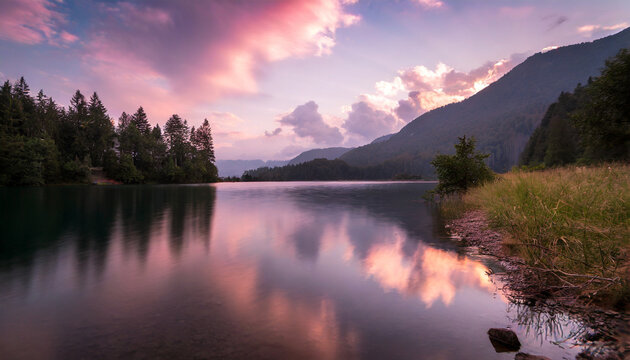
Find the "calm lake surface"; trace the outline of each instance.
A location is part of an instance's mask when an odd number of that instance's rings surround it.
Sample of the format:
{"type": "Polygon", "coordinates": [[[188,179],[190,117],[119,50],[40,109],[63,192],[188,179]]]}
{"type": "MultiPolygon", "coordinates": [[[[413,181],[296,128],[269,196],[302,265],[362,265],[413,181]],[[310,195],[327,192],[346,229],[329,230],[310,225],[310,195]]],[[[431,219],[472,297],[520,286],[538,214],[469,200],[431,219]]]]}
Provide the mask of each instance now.
{"type": "Polygon", "coordinates": [[[468,256],[443,235],[437,214],[420,196],[435,184],[417,183],[306,182],[302,183],[226,183],[214,185],[90,187],[0,188],[0,359],[190,358],[289,359],[514,359],[514,353],[496,353],[485,332],[492,327],[513,327],[524,346],[520,350],[557,359],[574,357],[579,350],[565,340],[580,327],[564,315],[537,313],[526,307],[509,304],[495,279],[485,273],[498,265],[490,259],[468,256]]]}

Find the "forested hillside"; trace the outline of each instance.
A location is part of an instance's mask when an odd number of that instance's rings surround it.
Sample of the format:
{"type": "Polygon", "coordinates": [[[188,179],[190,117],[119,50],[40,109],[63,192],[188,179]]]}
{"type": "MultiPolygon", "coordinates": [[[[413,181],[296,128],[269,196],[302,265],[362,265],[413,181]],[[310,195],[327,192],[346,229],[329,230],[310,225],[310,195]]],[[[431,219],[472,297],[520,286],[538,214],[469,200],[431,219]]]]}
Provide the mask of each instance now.
{"type": "Polygon", "coordinates": [[[567,164],[576,162],[591,163],[606,161],[630,161],[630,50],[624,49],[616,56],[607,61],[600,77],[590,80],[585,87],[580,85],[571,93],[562,93],[556,102],[549,107],[540,125],[533,133],[521,157],[521,164],[531,166],[543,165],[547,167],[567,164]]]}
{"type": "Polygon", "coordinates": [[[116,129],[105,107],[95,92],[88,100],[77,89],[67,109],[58,105],[40,90],[36,97],[32,97],[26,81],[22,78],[13,84],[6,80],[0,91],[0,185],[38,185],[60,183],[85,183],[90,181],[90,167],[103,167],[107,176],[124,183],[159,182],[201,182],[214,181],[216,177],[213,143],[210,126],[207,120],[197,129],[189,127],[186,121],[174,114],[165,124],[164,134],[159,126],[152,127],[142,106],[132,115],[122,113],[116,129]]]}
{"type": "Polygon", "coordinates": [[[615,55],[620,49],[630,47],[630,28],[619,33],[593,42],[563,47],[544,53],[536,53],[497,81],[475,95],[461,102],[448,105],[423,114],[386,141],[366,145],[350,151],[339,158],[354,166],[374,165],[406,153],[418,160],[414,164],[414,170],[426,175],[433,172],[429,163],[437,153],[452,153],[452,144],[457,143],[457,137],[463,135],[474,136],[478,141],[478,148],[483,152],[490,153],[489,164],[495,171],[503,172],[515,165],[530,136],[542,118],[550,104],[555,101],[560,93],[573,90],[578,83],[584,83],[591,77],[599,74],[607,58],[615,55]]]}
{"type": "Polygon", "coordinates": [[[331,160],[325,159],[317,159],[302,163],[271,168],[265,167],[254,170],[246,171],[241,178],[246,181],[291,181],[314,180],[399,180],[421,179],[420,175],[416,173],[412,175],[410,166],[413,161],[412,158],[402,157],[394,160],[389,160],[377,165],[361,167],[348,165],[346,162],[338,159],[331,160]]]}

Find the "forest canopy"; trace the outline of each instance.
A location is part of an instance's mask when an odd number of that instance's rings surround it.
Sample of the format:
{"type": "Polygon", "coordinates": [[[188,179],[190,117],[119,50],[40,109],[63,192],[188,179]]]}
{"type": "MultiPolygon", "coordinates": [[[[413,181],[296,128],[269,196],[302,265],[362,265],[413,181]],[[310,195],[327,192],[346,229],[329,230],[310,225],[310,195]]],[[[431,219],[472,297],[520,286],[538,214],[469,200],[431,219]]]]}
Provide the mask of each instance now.
{"type": "Polygon", "coordinates": [[[101,167],[109,178],[125,183],[188,183],[217,181],[217,174],[211,129],[207,118],[198,129],[189,127],[186,120],[175,114],[165,124],[164,131],[157,125],[152,127],[143,108],[139,107],[133,115],[123,112],[116,127],[96,92],[87,99],[78,89],[74,94],[67,109],[57,104],[40,90],[34,98],[23,77],[14,83],[4,82],[0,91],[0,185],[37,185],[63,183],[90,183],[91,167],[101,167]]]}

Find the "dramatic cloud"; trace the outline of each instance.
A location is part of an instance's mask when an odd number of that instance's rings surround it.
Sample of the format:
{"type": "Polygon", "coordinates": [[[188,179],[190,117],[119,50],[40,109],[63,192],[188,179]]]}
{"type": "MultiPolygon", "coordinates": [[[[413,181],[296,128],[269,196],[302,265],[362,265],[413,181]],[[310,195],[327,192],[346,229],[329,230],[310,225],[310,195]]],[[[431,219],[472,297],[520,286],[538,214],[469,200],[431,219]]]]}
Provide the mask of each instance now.
{"type": "Polygon", "coordinates": [[[518,53],[507,59],[487,63],[468,72],[458,71],[440,62],[433,71],[425,66],[419,66],[399,71],[397,76],[391,81],[380,81],[375,84],[375,92],[371,94],[363,94],[359,96],[359,100],[346,110],[347,118],[342,126],[346,131],[348,145],[355,145],[363,141],[370,141],[377,137],[397,131],[408,122],[428,111],[455,102],[461,101],[473,95],[498,79],[523,60],[524,56],[518,53]],[[399,99],[406,94],[407,98],[399,99]]]}
{"type": "Polygon", "coordinates": [[[393,131],[398,125],[398,119],[390,113],[374,108],[369,102],[361,101],[353,104],[347,118],[342,126],[350,135],[359,135],[363,141],[370,141],[377,137],[384,135],[393,131]]]}
{"type": "Polygon", "coordinates": [[[603,35],[605,33],[626,28],[630,26],[630,24],[626,22],[616,24],[607,26],[601,25],[585,25],[578,28],[578,32],[588,37],[595,36],[603,35]]]}
{"type": "Polygon", "coordinates": [[[324,122],[322,115],[318,111],[318,106],[315,102],[311,101],[305,104],[298,106],[289,114],[282,117],[279,122],[283,125],[292,127],[293,131],[300,137],[309,137],[317,144],[335,145],[343,142],[343,137],[338,128],[331,126],[324,122]]]}
{"type": "Polygon", "coordinates": [[[299,1],[287,0],[252,2],[217,1],[213,2],[157,0],[132,3],[125,2],[102,6],[103,19],[96,27],[87,47],[86,62],[96,74],[102,74],[102,81],[114,81],[121,89],[125,83],[109,78],[112,69],[128,74],[121,77],[134,77],[137,83],[148,88],[159,87],[194,102],[212,101],[227,95],[256,93],[258,89],[257,79],[266,64],[292,57],[319,56],[330,53],[335,44],[335,33],[338,28],[352,25],[358,21],[359,17],[345,12],[342,3],[338,0],[299,1]]]}
{"type": "Polygon", "coordinates": [[[394,110],[398,117],[407,122],[427,111],[455,102],[463,100],[473,95],[498,79],[523,60],[523,55],[514,55],[509,59],[505,59],[494,62],[489,62],[468,72],[458,71],[442,63],[438,64],[434,71],[423,66],[419,66],[399,72],[399,76],[391,83],[402,83],[405,90],[409,91],[407,99],[400,100],[394,110]]]}
{"type": "Polygon", "coordinates": [[[46,0],[2,0],[0,3],[0,38],[26,44],[38,44],[46,41],[51,44],[66,43],[70,43],[76,41],[77,37],[65,31],[60,31],[59,27],[67,21],[64,15],[56,9],[61,1],[57,2],[46,0]]]}

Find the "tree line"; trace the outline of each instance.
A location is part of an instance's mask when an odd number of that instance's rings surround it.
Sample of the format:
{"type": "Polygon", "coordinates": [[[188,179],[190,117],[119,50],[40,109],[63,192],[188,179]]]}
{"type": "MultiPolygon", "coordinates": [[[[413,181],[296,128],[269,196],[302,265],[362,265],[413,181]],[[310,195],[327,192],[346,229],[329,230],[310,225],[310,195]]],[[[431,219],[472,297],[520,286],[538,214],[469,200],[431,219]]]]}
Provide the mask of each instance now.
{"type": "Polygon", "coordinates": [[[96,92],[87,99],[78,89],[74,94],[67,109],[57,104],[41,90],[35,97],[31,96],[29,87],[23,77],[12,84],[7,80],[0,90],[0,185],[37,185],[63,183],[86,183],[90,181],[90,167],[101,167],[109,178],[125,183],[188,183],[217,181],[217,174],[211,129],[207,118],[198,129],[189,127],[186,120],[175,114],[170,117],[162,130],[158,124],[152,127],[143,108],[139,107],[133,115],[122,112],[116,127],[96,92]]]}
{"type": "Polygon", "coordinates": [[[533,167],[551,167],[574,163],[587,164],[614,161],[630,161],[630,50],[622,49],[616,56],[608,60],[600,76],[594,79],[590,79],[586,85],[579,84],[572,93],[562,93],[556,102],[549,107],[539,126],[534,132],[522,154],[520,161],[521,165],[533,167]]]}
{"type": "Polygon", "coordinates": [[[348,165],[345,161],[338,159],[332,160],[321,158],[298,164],[279,167],[263,167],[253,170],[245,171],[241,178],[244,181],[295,181],[318,180],[323,181],[346,180],[407,180],[422,179],[418,172],[406,171],[404,170],[410,170],[410,166],[414,161],[413,157],[403,156],[395,160],[389,160],[381,164],[372,166],[360,167],[348,165]]]}

